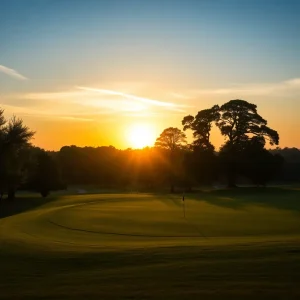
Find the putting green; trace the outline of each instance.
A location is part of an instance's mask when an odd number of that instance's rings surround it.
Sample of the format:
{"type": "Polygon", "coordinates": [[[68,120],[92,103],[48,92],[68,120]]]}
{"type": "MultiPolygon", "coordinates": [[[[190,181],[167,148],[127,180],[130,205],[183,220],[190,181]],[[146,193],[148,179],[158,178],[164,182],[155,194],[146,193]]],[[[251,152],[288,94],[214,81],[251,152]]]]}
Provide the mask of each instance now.
{"type": "Polygon", "coordinates": [[[0,299],[181,299],[270,299],[299,299],[300,257],[300,216],[299,191],[295,190],[270,189],[266,190],[214,191],[185,196],[186,219],[180,195],[130,194],[67,195],[44,199],[28,195],[13,202],[5,202],[0,207],[0,254],[2,277],[0,283],[0,299]]]}
{"type": "Polygon", "coordinates": [[[208,244],[267,241],[275,241],[292,238],[297,238],[300,233],[300,219],[298,213],[291,211],[251,203],[239,208],[232,205],[233,198],[220,198],[218,204],[200,197],[190,196],[186,198],[185,209],[180,196],[176,196],[137,194],[109,194],[107,195],[93,195],[65,196],[56,201],[48,203],[33,210],[29,211],[0,220],[3,238],[11,242],[20,242],[48,247],[60,245],[116,248],[121,247],[138,247],[162,245],[185,245],[208,244]]]}

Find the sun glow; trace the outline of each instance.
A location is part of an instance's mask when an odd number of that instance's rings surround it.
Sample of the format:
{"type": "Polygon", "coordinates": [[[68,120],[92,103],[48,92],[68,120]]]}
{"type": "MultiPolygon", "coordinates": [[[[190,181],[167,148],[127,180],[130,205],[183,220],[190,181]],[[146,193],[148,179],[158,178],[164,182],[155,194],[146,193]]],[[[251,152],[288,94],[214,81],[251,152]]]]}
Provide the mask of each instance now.
{"type": "Polygon", "coordinates": [[[129,128],[127,135],[130,146],[134,148],[143,148],[147,146],[153,146],[155,141],[155,134],[154,130],[150,125],[144,124],[135,124],[129,128]]]}

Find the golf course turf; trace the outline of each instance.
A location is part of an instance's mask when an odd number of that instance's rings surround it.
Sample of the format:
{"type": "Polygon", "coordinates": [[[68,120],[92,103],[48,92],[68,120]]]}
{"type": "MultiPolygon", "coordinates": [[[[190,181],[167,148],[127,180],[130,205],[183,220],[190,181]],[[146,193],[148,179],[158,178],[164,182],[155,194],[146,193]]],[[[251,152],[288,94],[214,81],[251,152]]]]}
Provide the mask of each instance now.
{"type": "Polygon", "coordinates": [[[252,189],[242,188],[235,190],[210,191],[186,195],[184,204],[180,194],[91,194],[54,196],[44,199],[28,195],[11,202],[3,202],[0,206],[0,299],[195,299],[201,297],[205,299],[300,299],[300,190],[283,188],[252,189]]]}

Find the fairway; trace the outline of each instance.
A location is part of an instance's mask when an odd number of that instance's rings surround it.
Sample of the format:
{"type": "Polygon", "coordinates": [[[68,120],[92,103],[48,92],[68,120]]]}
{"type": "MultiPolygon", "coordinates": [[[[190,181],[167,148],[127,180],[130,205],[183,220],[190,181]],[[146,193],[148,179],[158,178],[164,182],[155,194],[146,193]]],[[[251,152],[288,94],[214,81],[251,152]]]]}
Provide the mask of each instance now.
{"type": "Polygon", "coordinates": [[[193,298],[201,295],[207,298],[252,298],[255,294],[260,293],[261,299],[300,295],[300,290],[296,284],[300,278],[300,236],[299,191],[281,189],[259,190],[253,189],[245,193],[238,191],[218,191],[187,195],[184,204],[180,195],[150,194],[113,194],[67,195],[50,198],[46,200],[27,197],[20,199],[16,203],[3,205],[0,222],[1,260],[1,273],[5,275],[0,284],[1,291],[0,298],[32,299],[36,298],[79,299],[87,295],[91,298],[128,299],[153,298],[193,298]]]}

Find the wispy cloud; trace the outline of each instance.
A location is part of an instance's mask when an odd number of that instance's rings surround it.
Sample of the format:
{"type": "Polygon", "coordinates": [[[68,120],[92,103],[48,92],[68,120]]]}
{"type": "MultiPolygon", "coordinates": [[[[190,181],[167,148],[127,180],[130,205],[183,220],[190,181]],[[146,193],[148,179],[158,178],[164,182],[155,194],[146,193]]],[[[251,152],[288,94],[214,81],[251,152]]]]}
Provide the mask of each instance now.
{"type": "Polygon", "coordinates": [[[239,95],[246,96],[250,95],[254,96],[267,95],[271,95],[281,93],[279,94],[285,93],[283,94],[291,93],[300,92],[300,78],[291,79],[279,82],[271,83],[246,84],[242,84],[234,85],[229,87],[212,89],[208,89],[189,91],[188,94],[193,97],[200,95],[239,95]]]}
{"type": "Polygon", "coordinates": [[[171,93],[168,94],[171,96],[171,97],[183,100],[187,100],[191,98],[190,96],[178,93],[171,92],[171,93]]]}
{"type": "Polygon", "coordinates": [[[3,65],[0,65],[0,72],[1,72],[9,76],[19,80],[28,80],[28,78],[27,78],[21,74],[17,71],[13,69],[7,67],[3,65]]]}
{"type": "Polygon", "coordinates": [[[151,117],[159,115],[165,116],[166,114],[183,114],[188,106],[172,101],[168,102],[139,96],[110,89],[101,89],[83,86],[78,86],[68,90],[46,93],[32,93],[16,95],[4,102],[14,108],[20,114],[30,116],[55,118],[60,119],[84,121],[95,121],[103,119],[99,116],[107,115],[104,119],[109,115],[113,116],[115,115],[127,117],[128,116],[136,117],[145,116],[151,117]]]}
{"type": "Polygon", "coordinates": [[[83,107],[90,108],[91,110],[100,109],[113,112],[129,112],[156,111],[167,110],[177,112],[184,112],[186,107],[187,106],[181,104],[151,99],[108,89],[100,89],[89,87],[78,86],[71,90],[51,93],[32,93],[25,95],[26,99],[42,101],[54,101],[59,105],[66,104],[71,104],[83,107]]]}
{"type": "Polygon", "coordinates": [[[140,97],[133,95],[116,91],[103,89],[99,89],[87,87],[82,87],[80,86],[77,88],[86,91],[95,92],[103,94],[111,95],[120,96],[127,99],[138,101],[152,105],[157,106],[172,108],[186,107],[183,105],[177,104],[169,102],[165,102],[163,101],[140,97]]]}
{"type": "Polygon", "coordinates": [[[52,109],[40,107],[29,107],[13,106],[6,104],[2,104],[1,107],[5,109],[6,113],[9,115],[15,115],[13,114],[21,115],[25,117],[36,117],[44,119],[58,119],[65,120],[74,121],[74,120],[82,122],[91,122],[95,120],[100,115],[96,113],[89,113],[88,111],[76,112],[78,111],[63,109],[57,110],[53,107],[52,109]]]}

